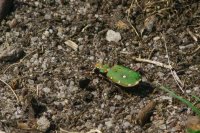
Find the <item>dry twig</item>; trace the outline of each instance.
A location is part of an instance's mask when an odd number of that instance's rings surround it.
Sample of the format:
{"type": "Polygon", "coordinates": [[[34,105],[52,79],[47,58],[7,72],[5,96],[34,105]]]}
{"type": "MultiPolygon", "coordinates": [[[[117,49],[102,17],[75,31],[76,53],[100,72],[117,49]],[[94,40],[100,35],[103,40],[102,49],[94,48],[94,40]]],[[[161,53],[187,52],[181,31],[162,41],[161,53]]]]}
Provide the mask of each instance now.
{"type": "Polygon", "coordinates": [[[199,46],[191,53],[194,54],[199,51],[197,50],[200,50],[200,46],[199,46]]]}
{"type": "Polygon", "coordinates": [[[147,59],[140,58],[134,57],[131,58],[134,60],[140,62],[144,62],[156,65],[157,66],[164,67],[162,68],[172,69],[172,66],[170,65],[165,64],[160,62],[147,59]]]}

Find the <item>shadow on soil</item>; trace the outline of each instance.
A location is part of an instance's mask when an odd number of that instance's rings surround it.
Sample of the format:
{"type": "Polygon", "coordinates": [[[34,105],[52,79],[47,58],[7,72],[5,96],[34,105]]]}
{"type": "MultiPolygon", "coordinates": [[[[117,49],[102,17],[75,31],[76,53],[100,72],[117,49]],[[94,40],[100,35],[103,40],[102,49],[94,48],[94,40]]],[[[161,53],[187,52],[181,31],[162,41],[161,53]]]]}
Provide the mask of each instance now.
{"type": "Polygon", "coordinates": [[[130,94],[142,97],[145,97],[152,93],[154,89],[154,87],[150,84],[146,82],[142,82],[136,86],[130,88],[120,87],[121,89],[130,94]]]}

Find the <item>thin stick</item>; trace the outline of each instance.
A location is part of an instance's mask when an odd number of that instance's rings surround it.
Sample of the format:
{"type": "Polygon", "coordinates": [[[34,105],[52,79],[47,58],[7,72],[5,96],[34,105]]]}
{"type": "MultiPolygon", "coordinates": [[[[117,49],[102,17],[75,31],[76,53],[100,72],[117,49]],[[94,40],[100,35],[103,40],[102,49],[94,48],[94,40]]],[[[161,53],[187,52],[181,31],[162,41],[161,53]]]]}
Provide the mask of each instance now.
{"type": "MultiPolygon", "coordinates": [[[[175,71],[171,69],[170,70],[172,75],[175,81],[179,88],[182,92],[183,93],[184,93],[183,88],[184,85],[178,76],[176,72],[177,71],[175,71]]],[[[163,34],[162,37],[164,41],[165,48],[167,56],[168,62],[168,63],[171,67],[170,59],[169,58],[168,51],[165,38],[163,34]]]]}
{"type": "Polygon", "coordinates": [[[198,52],[198,51],[200,48],[200,46],[199,46],[191,53],[194,54],[197,52],[198,52]]]}
{"type": "Polygon", "coordinates": [[[97,129],[93,129],[87,132],[85,133],[103,133],[99,130],[97,129]]]}
{"type": "Polygon", "coordinates": [[[155,50],[155,48],[153,48],[150,53],[148,57],[149,60],[152,56],[155,50]]]}
{"type": "MultiPolygon", "coordinates": [[[[89,131],[85,133],[102,133],[100,130],[96,129],[92,129],[89,131]]],[[[67,131],[61,128],[60,127],[60,131],[66,133],[81,133],[79,132],[73,132],[67,131]]]]}
{"type": "Polygon", "coordinates": [[[11,86],[7,83],[1,79],[0,80],[0,81],[9,87],[9,88],[12,92],[16,98],[17,102],[19,102],[19,100],[15,92],[11,86]]]}
{"type": "Polygon", "coordinates": [[[197,42],[199,40],[197,38],[192,31],[191,32],[189,28],[187,28],[187,31],[194,41],[197,42]]]}
{"type": "Polygon", "coordinates": [[[39,96],[39,88],[37,84],[36,91],[36,95],[39,96]]]}
{"type": "Polygon", "coordinates": [[[147,59],[140,58],[134,57],[131,58],[134,60],[140,62],[144,62],[156,65],[157,66],[163,67],[168,69],[172,69],[172,66],[170,65],[165,64],[160,62],[154,61],[147,59]]]}
{"type": "Polygon", "coordinates": [[[73,132],[67,131],[61,128],[60,127],[60,131],[66,133],[80,133],[78,132],[73,132]]]}

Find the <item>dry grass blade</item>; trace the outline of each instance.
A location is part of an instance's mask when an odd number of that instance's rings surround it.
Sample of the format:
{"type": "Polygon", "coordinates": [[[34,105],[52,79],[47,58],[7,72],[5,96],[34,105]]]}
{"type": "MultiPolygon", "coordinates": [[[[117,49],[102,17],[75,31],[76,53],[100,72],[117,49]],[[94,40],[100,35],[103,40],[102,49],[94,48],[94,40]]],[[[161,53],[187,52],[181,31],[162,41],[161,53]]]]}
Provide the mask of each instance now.
{"type": "Polygon", "coordinates": [[[17,102],[19,102],[19,100],[15,92],[12,88],[11,86],[1,79],[0,80],[0,81],[9,87],[9,88],[12,92],[16,98],[17,102]]]}
{"type": "MultiPolygon", "coordinates": [[[[178,76],[175,70],[170,69],[172,75],[175,81],[179,88],[182,92],[183,93],[184,93],[183,88],[184,85],[178,76]]],[[[165,37],[163,34],[162,37],[164,41],[165,48],[168,61],[169,66],[171,66],[171,65],[170,61],[167,47],[165,37]]]]}

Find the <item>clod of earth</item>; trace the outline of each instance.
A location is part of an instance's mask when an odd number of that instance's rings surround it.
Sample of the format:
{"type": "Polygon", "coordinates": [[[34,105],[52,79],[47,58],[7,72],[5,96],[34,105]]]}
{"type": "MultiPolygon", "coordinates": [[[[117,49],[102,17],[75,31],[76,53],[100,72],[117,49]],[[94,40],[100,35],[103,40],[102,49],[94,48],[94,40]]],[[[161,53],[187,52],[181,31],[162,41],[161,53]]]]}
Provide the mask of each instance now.
{"type": "Polygon", "coordinates": [[[83,89],[84,88],[85,88],[89,85],[90,81],[90,79],[86,78],[82,79],[80,79],[79,82],[79,87],[83,89]]]}
{"type": "Polygon", "coordinates": [[[119,65],[114,65],[114,66],[110,68],[107,64],[105,65],[100,64],[96,64],[96,68],[99,69],[100,73],[102,73],[106,74],[106,75],[109,79],[110,80],[115,83],[121,86],[126,87],[133,87],[137,85],[138,85],[141,80],[141,76],[138,72],[134,71],[133,70],[123,66],[119,65]]]}

